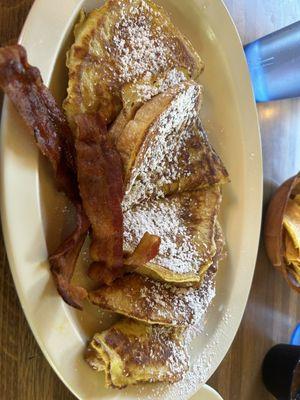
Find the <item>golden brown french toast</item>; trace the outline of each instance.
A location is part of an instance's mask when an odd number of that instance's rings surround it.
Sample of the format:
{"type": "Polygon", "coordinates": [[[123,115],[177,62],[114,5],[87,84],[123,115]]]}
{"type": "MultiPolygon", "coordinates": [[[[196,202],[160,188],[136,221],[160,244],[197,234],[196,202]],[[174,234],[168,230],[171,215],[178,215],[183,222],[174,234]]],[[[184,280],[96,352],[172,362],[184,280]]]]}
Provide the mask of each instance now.
{"type": "MultiPolygon", "coordinates": [[[[173,69],[157,74],[151,74],[147,73],[143,76],[136,80],[123,85],[121,90],[122,104],[123,108],[111,126],[109,131],[110,137],[115,143],[117,142],[124,130],[127,123],[133,119],[138,109],[150,100],[157,95],[165,92],[169,89],[188,79],[189,77],[188,72],[183,68],[173,68],[173,69]]],[[[156,108],[160,108],[157,105],[156,108]]]]}
{"type": "Polygon", "coordinates": [[[219,187],[215,186],[207,189],[178,193],[165,198],[142,203],[124,213],[124,250],[131,253],[145,232],[159,236],[161,240],[159,254],[150,262],[137,268],[137,272],[169,282],[182,283],[192,283],[201,281],[201,275],[211,264],[216,251],[216,247],[214,239],[216,221],[220,206],[222,195],[219,187]]]}
{"type": "Polygon", "coordinates": [[[67,59],[67,65],[69,69],[69,78],[68,95],[64,103],[64,107],[70,124],[74,129],[74,117],[78,114],[84,112],[98,112],[108,124],[114,120],[122,108],[121,99],[121,89],[124,84],[131,82],[147,74],[154,75],[176,67],[185,69],[190,77],[195,78],[200,74],[203,68],[203,63],[191,44],[173,24],[167,13],[159,6],[150,0],[109,0],[101,7],[94,10],[86,16],[83,12],[75,30],[75,41],[70,50],[67,59]]]}
{"type": "MultiPolygon", "coordinates": [[[[89,299],[93,304],[98,306],[102,309],[115,312],[122,315],[150,324],[156,324],[168,326],[186,327],[192,323],[197,318],[204,308],[202,303],[207,301],[206,293],[202,289],[200,284],[199,287],[178,287],[165,282],[161,282],[135,273],[131,273],[117,280],[110,286],[104,286],[95,291],[89,293],[89,299]]],[[[214,257],[214,266],[217,267],[217,262],[214,257]]]]}
{"type": "Polygon", "coordinates": [[[124,318],[109,329],[99,334],[95,334],[88,347],[85,358],[89,365],[94,369],[98,371],[105,371],[105,379],[107,387],[123,388],[130,384],[135,384],[141,382],[167,382],[172,383],[181,379],[184,373],[188,368],[188,360],[186,352],[182,342],[182,331],[179,329],[157,325],[150,325],[137,321],[124,318]]]}
{"type": "Polygon", "coordinates": [[[117,149],[120,153],[124,164],[126,190],[122,208],[126,210],[137,204],[149,199],[163,197],[172,193],[193,190],[218,184],[222,184],[228,180],[228,174],[221,160],[209,143],[200,121],[199,115],[202,99],[202,87],[192,81],[184,81],[155,96],[140,107],[131,120],[125,124],[122,133],[120,128],[126,119],[124,111],[117,121],[118,126],[113,132],[117,149]]]}
{"type": "Polygon", "coordinates": [[[89,294],[89,300],[94,304],[105,310],[113,311],[131,318],[152,324],[168,325],[173,326],[186,326],[193,320],[194,306],[195,302],[193,301],[197,296],[196,290],[189,288],[179,288],[166,283],[160,282],[138,274],[132,273],[116,280],[112,285],[102,287],[95,291],[89,294]]]}
{"type": "Polygon", "coordinates": [[[212,260],[212,264],[207,271],[201,273],[201,281],[191,287],[179,287],[169,283],[155,280],[146,276],[139,275],[135,272],[126,275],[117,280],[109,286],[103,286],[96,290],[89,293],[89,300],[94,304],[105,310],[112,311],[127,317],[151,324],[157,324],[171,326],[185,327],[191,324],[203,314],[211,300],[214,296],[214,292],[207,291],[207,286],[205,282],[210,274],[215,274],[218,268],[218,264],[223,255],[224,247],[224,238],[220,225],[216,221],[214,237],[216,248],[216,252],[212,260]]]}

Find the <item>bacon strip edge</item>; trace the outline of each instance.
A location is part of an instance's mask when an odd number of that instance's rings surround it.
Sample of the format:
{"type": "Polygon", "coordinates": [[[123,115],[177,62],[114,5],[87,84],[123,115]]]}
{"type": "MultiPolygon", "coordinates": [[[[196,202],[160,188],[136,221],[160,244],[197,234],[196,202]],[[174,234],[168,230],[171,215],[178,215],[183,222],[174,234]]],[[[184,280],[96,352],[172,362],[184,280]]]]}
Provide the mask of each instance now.
{"type": "Polygon", "coordinates": [[[77,185],[76,168],[74,157],[74,145],[73,136],[65,117],[48,88],[43,83],[39,70],[28,63],[26,51],[20,44],[6,47],[0,48],[0,87],[9,97],[18,112],[32,132],[39,150],[50,162],[55,175],[57,187],[66,194],[75,205],[77,213],[77,225],[74,231],[49,258],[52,274],[59,293],[67,303],[77,308],[81,308],[81,299],[86,297],[86,291],[79,287],[73,287],[70,283],[79,253],[89,228],[89,223],[80,204],[80,198],[77,185]]]}
{"type": "Polygon", "coordinates": [[[49,260],[51,271],[59,293],[66,303],[78,309],[82,309],[81,301],[87,296],[87,291],[83,288],[78,286],[74,286],[70,283],[75,269],[77,260],[87,234],[90,224],[81,205],[77,207],[76,220],[76,228],[49,258],[49,260]]]}
{"type": "Polygon", "coordinates": [[[37,145],[42,154],[50,161],[54,172],[58,189],[64,191],[72,201],[79,201],[79,196],[76,181],[76,171],[74,159],[74,151],[73,136],[66,119],[62,111],[58,106],[53,96],[49,90],[44,84],[39,70],[28,63],[26,51],[21,45],[14,45],[0,48],[0,86],[10,99],[18,112],[26,124],[31,130],[37,145]]]}
{"type": "Polygon", "coordinates": [[[92,260],[103,266],[107,270],[106,277],[110,276],[109,280],[120,275],[120,272],[123,268],[123,215],[121,205],[124,193],[123,188],[123,168],[121,158],[118,152],[108,138],[106,127],[98,114],[80,114],[76,119],[78,129],[75,144],[76,148],[78,177],[79,187],[84,209],[92,225],[92,241],[90,249],[90,253],[92,260]]]}

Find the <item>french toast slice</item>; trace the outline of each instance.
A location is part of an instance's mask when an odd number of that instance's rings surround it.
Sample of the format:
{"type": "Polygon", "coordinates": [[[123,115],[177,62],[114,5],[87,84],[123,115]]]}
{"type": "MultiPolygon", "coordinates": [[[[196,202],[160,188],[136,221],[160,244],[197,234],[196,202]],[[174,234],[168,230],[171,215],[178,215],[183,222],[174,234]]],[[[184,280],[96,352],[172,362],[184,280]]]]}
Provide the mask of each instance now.
{"type": "Polygon", "coordinates": [[[70,50],[67,57],[67,64],[69,71],[68,95],[64,103],[64,108],[70,124],[74,131],[74,118],[77,114],[85,112],[99,112],[104,121],[108,124],[114,120],[122,108],[121,97],[121,89],[124,84],[135,81],[146,74],[154,75],[176,67],[185,69],[190,77],[197,78],[205,66],[191,44],[174,25],[165,10],[150,0],[107,0],[103,6],[86,15],[82,12],[80,20],[75,28],[75,41],[70,50]]]}
{"type": "MultiPolygon", "coordinates": [[[[123,107],[121,111],[110,128],[109,133],[111,140],[115,143],[118,141],[126,126],[134,117],[138,109],[144,104],[155,96],[165,92],[171,88],[188,79],[189,77],[188,72],[183,68],[173,68],[173,69],[157,74],[151,74],[147,73],[143,76],[133,82],[131,82],[124,84],[121,90],[122,105],[123,107]]],[[[155,117],[155,113],[151,118],[150,121],[155,117]]],[[[155,108],[159,108],[158,104],[155,108]]]]}
{"type": "Polygon", "coordinates": [[[199,114],[202,101],[202,87],[192,81],[184,81],[179,84],[154,97],[139,108],[132,119],[127,123],[121,133],[119,127],[115,142],[123,161],[126,188],[123,203],[123,210],[127,210],[133,206],[149,199],[163,197],[172,193],[188,191],[224,183],[228,180],[228,174],[221,160],[210,144],[201,124],[199,114]]]}
{"type": "Polygon", "coordinates": [[[219,224],[217,222],[215,230],[215,241],[217,248],[215,256],[213,258],[213,263],[208,270],[201,274],[201,282],[193,287],[179,287],[169,283],[154,280],[146,276],[140,275],[134,272],[126,275],[118,279],[109,286],[103,286],[96,290],[89,293],[89,301],[102,309],[115,312],[124,316],[132,318],[150,324],[156,324],[168,326],[184,327],[193,324],[205,314],[207,308],[215,294],[214,288],[208,290],[207,281],[212,278],[217,271],[219,262],[222,257],[224,245],[224,238],[219,224]]]}
{"type": "Polygon", "coordinates": [[[179,284],[190,285],[201,282],[201,277],[213,262],[213,258],[216,252],[215,235],[215,227],[222,197],[220,186],[214,186],[209,188],[187,192],[177,193],[165,198],[144,202],[124,212],[124,250],[129,253],[133,251],[145,232],[159,236],[161,240],[159,254],[150,262],[134,270],[139,273],[156,279],[179,284]]]}
{"type": "Polygon", "coordinates": [[[123,109],[122,111],[128,116],[132,116],[137,109],[152,98],[159,94],[163,93],[182,82],[190,79],[188,71],[184,68],[175,67],[171,69],[157,74],[151,74],[147,73],[143,76],[133,82],[126,83],[122,86],[121,93],[123,109]]]}
{"type": "Polygon", "coordinates": [[[138,274],[132,273],[118,279],[109,286],[104,286],[95,291],[89,293],[89,300],[94,304],[105,310],[116,312],[128,317],[151,324],[157,324],[171,326],[186,326],[192,322],[194,315],[196,302],[199,290],[192,288],[179,288],[164,282],[160,282],[138,274]]]}
{"type": "Polygon", "coordinates": [[[188,357],[183,342],[182,330],[177,328],[157,325],[150,325],[137,321],[126,318],[124,318],[105,331],[99,334],[95,334],[88,346],[85,356],[87,362],[95,371],[105,371],[105,382],[107,387],[123,388],[130,384],[136,384],[142,382],[166,382],[173,383],[179,381],[188,368],[188,357]]]}
{"type": "MultiPolygon", "coordinates": [[[[169,283],[159,281],[134,273],[132,273],[118,279],[110,286],[103,286],[95,291],[89,293],[89,301],[103,310],[111,311],[136,320],[150,324],[155,324],[167,326],[186,327],[192,324],[204,312],[214,296],[214,292],[211,292],[209,297],[202,290],[201,284],[194,287],[179,287],[169,283]]],[[[202,283],[206,274],[214,272],[212,270],[217,267],[217,261],[214,260],[214,265],[203,275],[202,283]]]]}

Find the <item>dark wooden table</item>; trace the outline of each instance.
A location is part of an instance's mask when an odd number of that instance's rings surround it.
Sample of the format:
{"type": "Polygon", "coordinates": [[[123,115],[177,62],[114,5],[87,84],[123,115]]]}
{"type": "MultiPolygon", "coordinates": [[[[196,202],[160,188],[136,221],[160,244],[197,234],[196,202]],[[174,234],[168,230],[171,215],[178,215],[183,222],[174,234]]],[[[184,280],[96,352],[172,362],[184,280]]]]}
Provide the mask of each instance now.
{"type": "MultiPolygon", "coordinates": [[[[261,362],[267,350],[275,343],[288,342],[292,330],[300,316],[300,308],[299,297],[290,290],[282,279],[270,266],[261,245],[258,257],[253,286],[244,318],[233,344],[225,359],[209,382],[214,387],[221,393],[225,400],[271,400],[272,396],[268,395],[261,382],[261,362]]],[[[59,380],[42,355],[29,329],[18,300],[10,273],[3,242],[1,237],[0,248],[0,400],[66,400],[74,398],[59,380]]],[[[258,105],[261,127],[264,162],[264,200],[265,204],[276,187],[285,179],[300,170],[300,133],[300,99],[258,105]]],[[[244,43],[294,22],[300,18],[300,0],[225,0],[239,31],[244,43]]],[[[16,40],[33,0],[0,0],[0,46],[16,40]]]]}

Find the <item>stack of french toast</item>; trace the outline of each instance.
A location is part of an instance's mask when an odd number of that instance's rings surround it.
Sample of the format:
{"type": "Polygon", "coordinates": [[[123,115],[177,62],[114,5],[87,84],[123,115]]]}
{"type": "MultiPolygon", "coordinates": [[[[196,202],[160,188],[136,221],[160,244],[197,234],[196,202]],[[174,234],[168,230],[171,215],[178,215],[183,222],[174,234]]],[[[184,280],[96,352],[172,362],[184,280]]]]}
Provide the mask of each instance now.
{"type": "Polygon", "coordinates": [[[39,70],[28,63],[26,51],[20,44],[0,48],[0,87],[9,97],[31,132],[40,151],[50,161],[57,189],[65,193],[76,211],[76,227],[49,257],[50,269],[58,292],[67,304],[82,310],[82,302],[87,300],[99,308],[117,313],[121,319],[108,329],[94,335],[87,347],[85,359],[93,369],[105,372],[106,386],[120,388],[140,382],[175,382],[181,380],[189,367],[187,346],[191,331],[201,330],[204,315],[214,295],[214,280],[224,249],[225,240],[218,219],[222,198],[222,185],[228,181],[228,174],[220,158],[210,144],[200,118],[204,89],[196,82],[205,65],[190,43],[173,24],[167,13],[150,0],[107,0],[103,6],[86,14],[82,11],[75,29],[75,40],[67,55],[69,74],[68,92],[63,112],[48,88],[44,85],[39,70]],[[91,263],[86,274],[98,284],[92,291],[72,282],[78,256],[89,232],[91,239],[89,254],[91,263]]]}
{"type": "Polygon", "coordinates": [[[103,6],[87,14],[82,12],[75,30],[75,41],[68,53],[69,85],[64,107],[70,126],[74,127],[77,114],[98,112],[109,127],[108,134],[120,154],[124,168],[125,195],[122,204],[124,220],[124,250],[130,255],[146,232],[158,236],[161,240],[158,254],[150,261],[141,265],[127,265],[127,274],[89,294],[89,300],[102,309],[116,312],[123,317],[107,331],[95,334],[88,346],[85,359],[96,371],[105,371],[107,386],[121,388],[137,382],[174,382],[181,379],[189,365],[184,341],[186,329],[195,321],[200,306],[207,303],[204,281],[215,276],[218,263],[223,253],[224,239],[218,218],[222,197],[222,185],[228,181],[228,174],[221,160],[210,144],[200,119],[200,111],[203,99],[203,88],[196,82],[205,65],[190,43],[173,24],[165,11],[150,0],[107,0],[103,6]]]}

